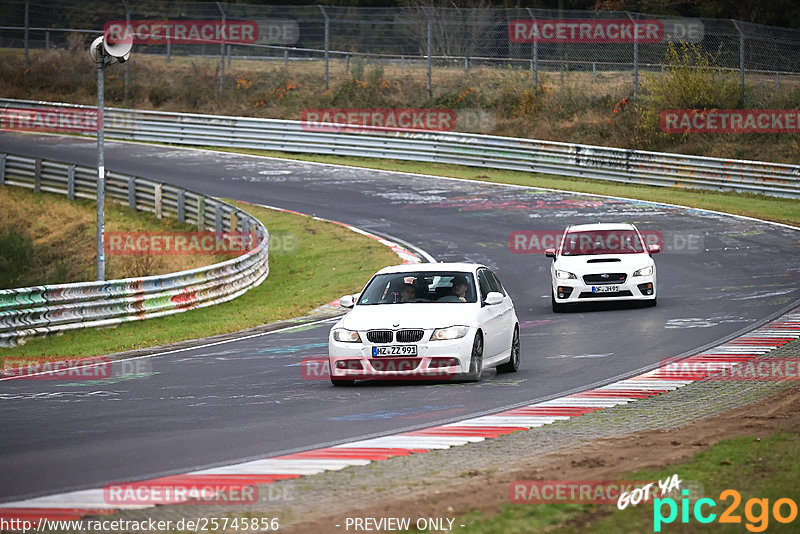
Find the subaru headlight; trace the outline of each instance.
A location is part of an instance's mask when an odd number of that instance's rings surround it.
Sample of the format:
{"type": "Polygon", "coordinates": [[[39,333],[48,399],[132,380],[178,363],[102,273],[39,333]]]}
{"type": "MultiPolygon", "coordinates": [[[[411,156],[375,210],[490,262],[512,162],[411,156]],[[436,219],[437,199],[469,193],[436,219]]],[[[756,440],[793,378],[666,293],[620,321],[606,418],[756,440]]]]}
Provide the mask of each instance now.
{"type": "Polygon", "coordinates": [[[556,278],[561,279],[577,279],[576,275],[572,273],[566,271],[560,270],[556,270],[556,278]]]}
{"type": "Polygon", "coordinates": [[[633,277],[648,276],[652,275],[654,270],[653,266],[651,265],[652,266],[645,267],[636,271],[633,273],[633,277]]]}
{"type": "Polygon", "coordinates": [[[431,337],[431,340],[449,340],[461,338],[465,336],[468,331],[468,327],[464,326],[451,326],[451,327],[435,329],[431,337]]]}
{"type": "Polygon", "coordinates": [[[356,343],[361,341],[360,337],[357,331],[353,331],[345,329],[336,329],[333,333],[333,339],[339,342],[356,343]]]}

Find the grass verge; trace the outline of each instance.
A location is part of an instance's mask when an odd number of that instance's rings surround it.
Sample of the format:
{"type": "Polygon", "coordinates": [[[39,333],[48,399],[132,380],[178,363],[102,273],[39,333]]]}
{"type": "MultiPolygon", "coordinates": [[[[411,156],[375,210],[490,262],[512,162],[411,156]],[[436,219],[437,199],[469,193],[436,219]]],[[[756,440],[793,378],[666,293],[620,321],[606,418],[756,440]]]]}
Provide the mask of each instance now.
{"type": "Polygon", "coordinates": [[[797,200],[745,193],[721,192],[617,183],[586,179],[565,177],[544,174],[470,167],[449,164],[425,163],[343,156],[299,154],[269,151],[205,147],[210,150],[215,150],[368,168],[457,178],[544,188],[549,188],[593,194],[615,196],[681,205],[752,217],[791,225],[800,226],[800,204],[797,200]]]}
{"type": "MultiPolygon", "coordinates": [[[[28,189],[10,186],[0,188],[0,289],[96,280],[96,205],[94,201],[82,199],[70,201],[65,196],[49,193],[35,193],[28,189]]],[[[113,279],[160,274],[209,265],[230,258],[225,256],[119,255],[107,254],[106,259],[106,279],[113,279]]],[[[152,213],[129,210],[126,205],[109,201],[106,205],[106,232],[166,232],[197,231],[195,226],[166,218],[159,220],[152,213]]]]}
{"type": "Polygon", "coordinates": [[[123,324],[111,329],[82,329],[56,337],[32,339],[22,346],[0,350],[0,357],[65,357],[100,355],[227,333],[305,314],[312,309],[341,295],[359,290],[370,276],[381,267],[398,263],[399,259],[389,248],[338,225],[302,216],[232,202],[261,220],[271,232],[270,274],[264,283],[230,302],[162,318],[123,324]]]}
{"type": "MultiPolygon", "coordinates": [[[[796,460],[796,451],[800,445],[800,436],[796,433],[778,432],[762,438],[752,437],[741,437],[723,441],[696,455],[688,462],[666,466],[657,471],[642,471],[618,477],[622,480],[663,480],[677,473],[685,489],[687,481],[700,481],[703,487],[703,496],[716,502],[716,507],[703,506],[703,514],[716,513],[715,521],[703,526],[693,515],[695,498],[702,496],[690,494],[689,516],[687,525],[681,523],[681,502],[677,498],[678,514],[673,523],[661,525],[661,532],[797,532],[799,521],[796,517],[790,524],[780,524],[773,514],[773,506],[777,499],[789,498],[798,503],[797,482],[800,477],[800,464],[796,460]],[[741,493],[741,501],[731,514],[740,517],[741,523],[722,524],[719,520],[721,515],[733,502],[731,497],[721,498],[720,494],[728,488],[741,493]],[[769,499],[766,511],[758,504],[748,504],[749,499],[769,499]]],[[[613,504],[504,504],[498,513],[489,515],[476,513],[463,517],[458,523],[467,525],[463,532],[471,534],[505,534],[535,532],[563,533],[590,532],[597,533],[654,532],[654,507],[652,502],[620,510],[613,504]]],[[[790,516],[789,505],[783,504],[781,512],[783,516],[790,516]]],[[[668,507],[664,505],[663,512],[668,516],[668,507]]]]}

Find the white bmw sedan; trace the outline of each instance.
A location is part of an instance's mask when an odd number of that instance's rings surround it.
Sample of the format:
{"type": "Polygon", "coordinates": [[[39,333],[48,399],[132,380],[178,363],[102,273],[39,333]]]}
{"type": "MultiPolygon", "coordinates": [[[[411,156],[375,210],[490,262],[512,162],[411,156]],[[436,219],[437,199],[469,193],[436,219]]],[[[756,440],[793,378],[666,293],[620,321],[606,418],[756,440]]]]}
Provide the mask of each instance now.
{"type": "Polygon", "coordinates": [[[662,251],[659,245],[647,245],[634,224],[589,224],[566,227],[558,249],[547,249],[544,254],[553,259],[551,267],[552,286],[551,291],[552,308],[554,312],[561,312],[570,304],[594,301],[639,300],[650,306],[655,306],[657,302],[656,277],[656,267],[651,255],[662,251]]]}
{"type": "Polygon", "coordinates": [[[485,266],[467,263],[434,263],[387,267],[376,273],[359,294],[343,296],[340,300],[342,307],[353,308],[332,327],[329,337],[329,360],[331,381],[335,385],[351,385],[356,379],[402,379],[411,380],[452,378],[478,381],[484,369],[496,367],[499,372],[516,372],[520,361],[519,327],[512,300],[495,274],[485,266]]]}

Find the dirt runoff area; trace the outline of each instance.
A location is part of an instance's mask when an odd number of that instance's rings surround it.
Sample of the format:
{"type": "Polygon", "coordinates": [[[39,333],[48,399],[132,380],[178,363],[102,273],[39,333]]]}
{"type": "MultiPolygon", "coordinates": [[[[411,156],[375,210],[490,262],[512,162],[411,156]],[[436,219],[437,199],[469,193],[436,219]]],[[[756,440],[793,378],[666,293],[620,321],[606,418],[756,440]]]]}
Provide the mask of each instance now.
{"type": "MultiPolygon", "coordinates": [[[[496,458],[492,468],[486,468],[482,462],[464,463],[464,470],[456,475],[427,477],[425,483],[398,494],[393,491],[374,491],[371,498],[359,494],[359,501],[348,498],[352,489],[347,481],[341,486],[342,492],[334,507],[321,502],[312,510],[308,510],[281,525],[284,532],[316,534],[324,532],[345,532],[345,518],[418,517],[458,517],[468,512],[479,510],[490,514],[509,501],[509,486],[515,480],[614,480],[625,474],[644,469],[655,469],[689,460],[692,456],[725,439],[741,436],[765,436],[781,431],[800,433],[800,385],[785,388],[759,402],[669,430],[648,430],[614,438],[596,440],[557,452],[540,455],[503,456],[496,458]]],[[[465,452],[475,444],[459,448],[465,452]]],[[[391,472],[384,472],[390,478],[391,472]]]]}

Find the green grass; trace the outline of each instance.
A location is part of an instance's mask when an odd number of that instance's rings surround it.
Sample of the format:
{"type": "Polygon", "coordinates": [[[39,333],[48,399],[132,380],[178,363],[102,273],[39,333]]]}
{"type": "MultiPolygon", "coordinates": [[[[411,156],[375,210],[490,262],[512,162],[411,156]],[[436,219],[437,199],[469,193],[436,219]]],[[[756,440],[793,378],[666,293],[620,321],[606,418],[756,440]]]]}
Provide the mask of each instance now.
{"type": "MultiPolygon", "coordinates": [[[[51,193],[36,193],[23,187],[0,187],[0,289],[96,280],[96,203],[85,199],[68,200],[65,196],[51,193]]],[[[168,256],[164,255],[130,256],[107,254],[106,259],[106,279],[114,279],[167,273],[212,264],[230,258],[222,256],[168,256]]],[[[146,232],[167,232],[196,231],[195,226],[167,218],[159,220],[152,213],[130,210],[125,203],[107,202],[105,211],[107,232],[137,231],[146,232]]]]}
{"type": "Polygon", "coordinates": [[[449,164],[425,163],[343,156],[299,154],[282,152],[239,149],[223,149],[208,147],[208,149],[267,156],[378,169],[484,181],[622,197],[688,206],[746,216],[793,225],[800,226],[800,204],[797,200],[753,194],[730,192],[720,192],[641,185],[621,184],[597,180],[563,177],[544,174],[470,167],[449,164]]]}
{"type": "MultiPolygon", "coordinates": [[[[743,437],[723,441],[696,455],[688,462],[666,466],[657,471],[642,471],[620,476],[619,480],[664,480],[676,473],[683,482],[682,489],[687,488],[689,481],[702,483],[703,496],[718,503],[713,509],[703,506],[703,514],[714,513],[718,516],[714,522],[704,525],[695,520],[692,514],[694,499],[702,496],[690,493],[690,512],[688,524],[681,524],[680,503],[678,499],[678,517],[672,524],[662,524],[662,532],[723,532],[738,533],[747,532],[746,524],[760,526],[760,510],[757,506],[752,509],[754,516],[751,521],[745,514],[746,503],[752,498],[769,499],[769,511],[777,499],[789,498],[800,504],[797,482],[800,478],[800,464],[796,457],[800,442],[800,434],[778,432],[765,438],[743,437]],[[730,497],[721,500],[720,493],[727,489],[737,490],[741,495],[741,503],[733,512],[741,517],[741,524],[719,524],[719,517],[732,502],[730,497]]],[[[503,534],[544,532],[564,534],[582,532],[609,534],[653,532],[653,504],[649,503],[618,510],[615,504],[504,504],[499,513],[490,515],[475,512],[456,520],[456,524],[466,524],[465,534],[503,534]]],[[[781,525],[770,515],[766,532],[799,532],[800,518],[787,525],[781,525]]],[[[784,504],[782,514],[788,516],[789,508],[784,504]]]]}
{"type": "Polygon", "coordinates": [[[0,357],[84,356],[99,355],[237,331],[246,328],[303,315],[312,309],[345,294],[358,291],[373,273],[381,267],[399,263],[398,257],[387,247],[338,225],[306,217],[233,202],[260,219],[271,232],[270,275],[260,286],[229,302],[168,317],[127,323],[111,329],[83,329],[55,337],[33,339],[18,347],[0,350],[0,357]]]}

